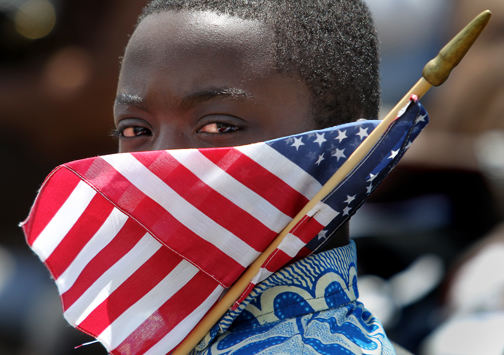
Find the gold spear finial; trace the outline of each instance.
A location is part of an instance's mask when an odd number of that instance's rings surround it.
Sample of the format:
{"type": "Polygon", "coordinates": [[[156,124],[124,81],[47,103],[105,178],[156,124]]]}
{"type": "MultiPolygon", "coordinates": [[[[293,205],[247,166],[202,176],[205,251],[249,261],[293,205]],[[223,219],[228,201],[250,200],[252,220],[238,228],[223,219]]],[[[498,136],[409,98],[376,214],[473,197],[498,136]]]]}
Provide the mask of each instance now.
{"type": "Polygon", "coordinates": [[[428,62],[423,69],[422,75],[428,82],[434,86],[440,86],[448,77],[453,68],[459,63],[487,24],[492,14],[490,10],[485,10],[478,15],[445,45],[440,51],[437,56],[428,62]]]}

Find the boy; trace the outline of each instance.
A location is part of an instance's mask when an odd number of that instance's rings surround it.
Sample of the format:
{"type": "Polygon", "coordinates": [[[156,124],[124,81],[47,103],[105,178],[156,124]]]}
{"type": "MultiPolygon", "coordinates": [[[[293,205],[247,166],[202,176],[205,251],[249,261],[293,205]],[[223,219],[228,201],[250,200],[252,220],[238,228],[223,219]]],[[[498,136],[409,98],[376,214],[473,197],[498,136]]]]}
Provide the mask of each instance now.
{"type": "MultiPolygon", "coordinates": [[[[299,1],[173,0],[153,0],[146,6],[130,39],[122,62],[114,110],[120,152],[182,148],[233,146],[265,140],[352,121],[362,117],[376,117],[379,103],[377,42],[370,14],[363,2],[354,0],[326,1],[303,0],[299,1]]],[[[394,353],[379,322],[356,300],[357,294],[354,244],[349,244],[347,228],[343,228],[332,239],[326,251],[300,261],[275,274],[256,287],[237,310],[228,312],[194,351],[204,353],[363,353],[394,353]]]]}
{"type": "MultiPolygon", "coordinates": [[[[122,63],[114,108],[114,117],[120,152],[181,148],[193,148],[241,145],[353,121],[362,117],[377,117],[379,97],[377,40],[370,15],[364,3],[352,1],[324,2],[298,1],[283,1],[237,2],[231,1],[152,1],[144,9],[136,29],[129,42],[122,63]]],[[[346,231],[339,241],[339,246],[349,242],[346,231]]]]}

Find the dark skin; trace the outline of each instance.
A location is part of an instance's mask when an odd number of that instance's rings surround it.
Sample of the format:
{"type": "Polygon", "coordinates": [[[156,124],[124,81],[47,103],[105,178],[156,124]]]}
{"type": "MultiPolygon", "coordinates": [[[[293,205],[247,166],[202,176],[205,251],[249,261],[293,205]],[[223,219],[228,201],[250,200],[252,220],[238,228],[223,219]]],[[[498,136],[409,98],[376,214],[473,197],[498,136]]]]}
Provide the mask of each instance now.
{"type": "MultiPolygon", "coordinates": [[[[169,11],[150,15],[143,19],[131,37],[126,49],[121,68],[114,110],[114,119],[119,139],[119,152],[128,152],[165,149],[234,146],[272,139],[319,128],[313,120],[310,90],[297,75],[280,73],[276,70],[272,40],[274,33],[262,22],[242,19],[210,12],[169,11]]],[[[330,248],[348,243],[348,231],[346,225],[331,241],[330,248]]]]}

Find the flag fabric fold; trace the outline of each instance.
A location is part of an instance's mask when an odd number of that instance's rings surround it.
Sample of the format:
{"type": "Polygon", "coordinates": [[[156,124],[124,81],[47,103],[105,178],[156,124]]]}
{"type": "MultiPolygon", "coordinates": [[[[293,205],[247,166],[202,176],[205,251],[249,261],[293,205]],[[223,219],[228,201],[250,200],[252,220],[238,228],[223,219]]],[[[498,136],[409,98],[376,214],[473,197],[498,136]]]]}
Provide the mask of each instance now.
{"type": "MultiPolygon", "coordinates": [[[[60,293],[65,319],[75,327],[95,337],[113,354],[164,354],[176,347],[219,298],[315,194],[377,125],[380,121],[359,121],[335,127],[238,147],[172,150],[115,154],[76,161],[59,166],[47,177],[23,226],[27,242],[49,270],[60,293]]],[[[263,266],[240,299],[244,298],[256,284],[285,265],[318,249],[358,208],[395,165],[429,119],[419,102],[413,101],[390,126],[381,139],[350,175],[300,221],[263,266]]]]}

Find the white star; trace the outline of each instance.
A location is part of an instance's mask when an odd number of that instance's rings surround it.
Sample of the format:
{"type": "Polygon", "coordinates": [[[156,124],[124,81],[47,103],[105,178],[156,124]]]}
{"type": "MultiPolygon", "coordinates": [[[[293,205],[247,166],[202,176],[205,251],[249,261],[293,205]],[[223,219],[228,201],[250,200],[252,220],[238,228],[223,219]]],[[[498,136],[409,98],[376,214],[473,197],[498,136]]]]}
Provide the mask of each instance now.
{"type": "Polygon", "coordinates": [[[346,137],[347,139],[346,130],[340,131],[342,130],[338,130],[338,136],[334,139],[337,139],[339,142],[340,144],[346,137]]]}
{"type": "Polygon", "coordinates": [[[390,156],[389,155],[388,159],[393,159],[398,155],[399,151],[399,149],[395,150],[392,150],[390,156]]]}
{"type": "Polygon", "coordinates": [[[368,128],[365,128],[361,127],[360,126],[359,131],[357,134],[361,139],[362,140],[369,135],[368,130],[368,128]]]}
{"type": "Polygon", "coordinates": [[[350,212],[352,208],[348,206],[344,208],[343,211],[343,216],[345,216],[349,215],[350,212]]]}
{"type": "Polygon", "coordinates": [[[347,195],[347,199],[344,202],[348,204],[349,204],[353,201],[355,200],[356,195],[347,195]]]}
{"type": "Polygon", "coordinates": [[[299,147],[305,144],[302,141],[302,137],[294,137],[294,142],[291,146],[296,148],[297,152],[299,148],[299,147]]]}
{"type": "Polygon", "coordinates": [[[324,239],[323,240],[327,239],[327,230],[323,229],[325,230],[320,231],[318,234],[318,240],[324,239]]]}
{"type": "Polygon", "coordinates": [[[315,163],[317,166],[320,165],[320,164],[324,159],[325,161],[324,154],[325,153],[323,153],[319,155],[318,159],[315,163]]]}
{"type": "Polygon", "coordinates": [[[375,174],[370,173],[370,177],[368,178],[367,182],[371,182],[375,179],[377,175],[375,174]]]}
{"type": "Polygon", "coordinates": [[[371,183],[370,184],[366,186],[367,192],[367,194],[370,194],[372,191],[373,187],[371,183]]]}
{"type": "Polygon", "coordinates": [[[418,116],[415,121],[415,124],[417,124],[421,122],[425,122],[425,117],[426,119],[427,114],[423,114],[425,115],[418,116]]]}
{"type": "Polygon", "coordinates": [[[316,137],[317,136],[314,142],[314,143],[318,143],[319,145],[320,148],[322,144],[322,143],[326,142],[325,135],[325,134],[321,133],[323,134],[316,133],[316,137]]]}
{"type": "Polygon", "coordinates": [[[344,155],[344,150],[345,149],[341,150],[337,148],[336,149],[332,154],[332,156],[336,157],[338,162],[340,159],[341,158],[346,158],[345,153],[344,155]]]}

